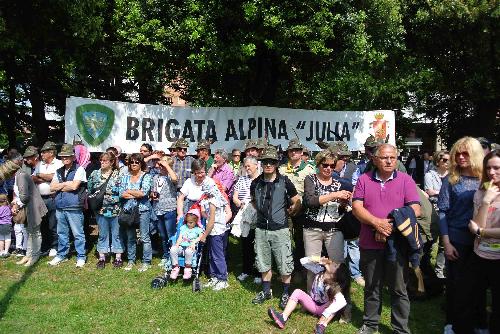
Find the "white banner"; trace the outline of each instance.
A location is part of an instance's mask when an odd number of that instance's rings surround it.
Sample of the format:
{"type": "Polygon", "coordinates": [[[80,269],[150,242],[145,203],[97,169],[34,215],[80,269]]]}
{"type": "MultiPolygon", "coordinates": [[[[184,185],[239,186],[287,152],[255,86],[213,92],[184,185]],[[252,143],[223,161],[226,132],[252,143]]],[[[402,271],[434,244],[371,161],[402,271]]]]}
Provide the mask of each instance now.
{"type": "Polygon", "coordinates": [[[103,151],[109,146],[119,145],[125,153],[139,152],[140,145],[146,142],[151,144],[155,150],[166,150],[178,137],[184,137],[190,144],[188,154],[194,154],[198,139],[212,139],[212,149],[223,148],[230,152],[234,148],[243,149],[245,140],[267,137],[270,143],[286,149],[289,140],[298,136],[302,144],[312,151],[320,150],[315,142],[322,141],[329,142],[339,140],[345,141],[351,150],[363,150],[363,144],[369,135],[373,135],[377,138],[388,138],[390,143],[395,144],[395,121],[394,112],[390,110],[362,111],[332,111],[277,108],[257,106],[243,107],[178,107],[119,102],[73,97],[66,99],[65,128],[65,141],[71,143],[78,134],[93,153],[103,151]]]}

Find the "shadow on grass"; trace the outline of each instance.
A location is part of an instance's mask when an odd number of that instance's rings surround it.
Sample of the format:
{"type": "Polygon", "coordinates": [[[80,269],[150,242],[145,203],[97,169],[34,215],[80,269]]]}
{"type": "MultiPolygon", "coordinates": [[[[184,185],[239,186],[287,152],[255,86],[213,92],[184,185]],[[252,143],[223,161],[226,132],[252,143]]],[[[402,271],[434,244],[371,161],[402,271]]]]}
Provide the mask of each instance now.
{"type": "Polygon", "coordinates": [[[9,307],[12,300],[39,265],[41,261],[40,260],[33,265],[27,268],[20,279],[15,283],[10,286],[7,290],[5,294],[0,300],[0,319],[3,319],[4,316],[9,307]]]}

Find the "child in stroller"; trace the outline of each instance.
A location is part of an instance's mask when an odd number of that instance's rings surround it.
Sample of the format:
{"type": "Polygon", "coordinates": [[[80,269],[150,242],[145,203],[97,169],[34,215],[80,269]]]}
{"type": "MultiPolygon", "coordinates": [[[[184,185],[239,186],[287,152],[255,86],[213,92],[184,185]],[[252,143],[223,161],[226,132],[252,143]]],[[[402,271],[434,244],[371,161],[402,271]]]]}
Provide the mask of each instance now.
{"type": "Polygon", "coordinates": [[[170,250],[171,264],[173,268],[170,274],[170,278],[173,280],[177,279],[180,271],[179,262],[179,255],[184,255],[184,270],[183,279],[186,280],[190,279],[192,275],[192,264],[193,256],[196,252],[197,246],[203,231],[200,216],[200,210],[197,208],[191,208],[184,217],[184,223],[180,228],[176,243],[172,246],[170,250]]]}

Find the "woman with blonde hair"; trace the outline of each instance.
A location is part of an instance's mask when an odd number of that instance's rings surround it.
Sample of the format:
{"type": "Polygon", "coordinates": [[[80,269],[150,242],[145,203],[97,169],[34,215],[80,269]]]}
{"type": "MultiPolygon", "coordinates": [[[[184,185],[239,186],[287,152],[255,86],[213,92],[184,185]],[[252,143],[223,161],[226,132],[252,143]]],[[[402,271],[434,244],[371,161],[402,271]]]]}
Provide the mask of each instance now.
{"type": "Polygon", "coordinates": [[[474,196],[474,217],[469,224],[470,231],[475,238],[474,252],[467,267],[467,272],[460,290],[460,302],[456,304],[461,307],[456,309],[458,321],[454,323],[454,328],[457,334],[462,333],[472,333],[474,325],[472,321],[474,312],[485,312],[484,296],[483,292],[489,287],[491,291],[491,313],[489,319],[489,333],[500,333],[500,251],[498,245],[500,245],[500,150],[493,150],[485,156],[483,164],[483,174],[481,182],[481,186],[474,196]]]}
{"type": "Polygon", "coordinates": [[[448,177],[443,178],[437,205],[440,218],[439,224],[445,252],[446,262],[446,325],[443,333],[453,333],[452,326],[454,319],[454,311],[457,291],[457,284],[462,278],[466,270],[466,265],[473,252],[473,238],[468,229],[468,225],[473,213],[473,200],[474,194],[479,187],[482,170],[483,150],[479,141],[471,137],[463,137],[454,144],[450,152],[450,164],[448,177]]]}

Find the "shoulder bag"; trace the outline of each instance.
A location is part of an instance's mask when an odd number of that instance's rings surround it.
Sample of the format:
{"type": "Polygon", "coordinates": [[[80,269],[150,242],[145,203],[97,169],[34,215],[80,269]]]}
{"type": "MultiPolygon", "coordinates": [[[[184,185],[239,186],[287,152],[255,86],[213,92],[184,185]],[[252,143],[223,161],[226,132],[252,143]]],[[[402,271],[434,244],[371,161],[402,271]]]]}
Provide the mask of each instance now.
{"type": "Polygon", "coordinates": [[[91,210],[95,213],[99,211],[102,207],[103,206],[104,196],[106,191],[107,185],[110,179],[114,172],[114,170],[113,170],[104,183],[99,187],[91,194],[88,195],[88,205],[91,210]]]}

